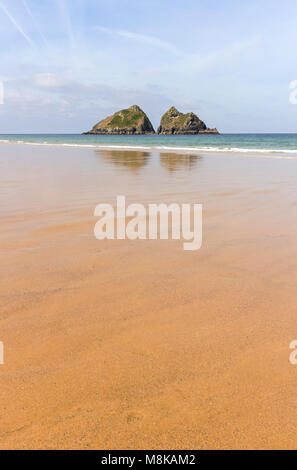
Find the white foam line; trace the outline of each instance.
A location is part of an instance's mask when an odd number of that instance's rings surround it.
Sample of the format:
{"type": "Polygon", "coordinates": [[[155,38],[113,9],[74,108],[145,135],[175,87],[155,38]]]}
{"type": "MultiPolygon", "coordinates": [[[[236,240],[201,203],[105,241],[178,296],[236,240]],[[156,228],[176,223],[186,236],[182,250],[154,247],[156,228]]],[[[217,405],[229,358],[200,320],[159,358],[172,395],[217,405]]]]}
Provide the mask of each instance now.
{"type": "Polygon", "coordinates": [[[86,148],[106,150],[133,150],[156,151],[166,151],[186,153],[199,153],[203,152],[208,153],[224,153],[243,154],[252,157],[258,157],[251,154],[261,154],[260,156],[264,158],[289,159],[297,159],[297,150],[285,149],[254,149],[230,147],[181,147],[159,146],[155,145],[147,146],[123,145],[111,145],[87,144],[83,143],[79,144],[69,143],[51,143],[46,141],[42,142],[34,142],[19,140],[0,139],[0,143],[37,146],[61,147],[78,148],[86,148]],[[286,154],[290,154],[293,156],[286,156],[286,154]]]}

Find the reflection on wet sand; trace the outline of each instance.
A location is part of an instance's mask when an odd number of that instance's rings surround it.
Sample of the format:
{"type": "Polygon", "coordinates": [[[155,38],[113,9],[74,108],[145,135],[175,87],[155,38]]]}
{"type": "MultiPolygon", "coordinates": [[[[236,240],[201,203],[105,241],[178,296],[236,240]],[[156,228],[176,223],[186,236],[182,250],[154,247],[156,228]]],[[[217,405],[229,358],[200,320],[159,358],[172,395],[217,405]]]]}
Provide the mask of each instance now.
{"type": "Polygon", "coordinates": [[[116,165],[130,169],[133,172],[137,172],[141,168],[147,164],[150,158],[150,152],[137,151],[115,150],[109,151],[111,150],[95,150],[96,154],[103,158],[105,161],[110,162],[115,165],[116,165]]]}
{"type": "Polygon", "coordinates": [[[152,152],[110,151],[94,153],[94,149],[2,144],[0,155],[0,317],[1,321],[0,340],[4,342],[5,364],[0,366],[0,400],[4,411],[0,421],[1,449],[245,449],[291,449],[296,447],[296,367],[289,362],[289,343],[296,338],[297,230],[296,181],[297,161],[289,159],[246,158],[224,154],[199,157],[152,152]],[[114,203],[116,195],[125,195],[130,203],[203,203],[203,245],[201,250],[185,252],[177,240],[97,240],[94,236],[94,207],[101,202],[114,203]]]}
{"type": "Polygon", "coordinates": [[[175,153],[160,153],[160,162],[162,166],[166,168],[170,172],[174,172],[183,169],[191,170],[195,167],[197,163],[202,157],[195,155],[186,155],[175,153]]]}

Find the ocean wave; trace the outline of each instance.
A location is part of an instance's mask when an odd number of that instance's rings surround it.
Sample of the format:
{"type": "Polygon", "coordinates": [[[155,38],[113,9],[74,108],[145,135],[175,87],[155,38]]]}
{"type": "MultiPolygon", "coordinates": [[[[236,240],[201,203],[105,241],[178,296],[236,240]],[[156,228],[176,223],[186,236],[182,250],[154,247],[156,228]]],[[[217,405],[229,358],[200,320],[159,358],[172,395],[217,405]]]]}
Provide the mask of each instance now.
{"type": "MultiPolygon", "coordinates": [[[[284,159],[286,154],[297,156],[297,149],[259,148],[231,147],[226,146],[222,147],[214,146],[203,146],[199,147],[191,146],[186,146],[182,147],[176,146],[168,146],[155,144],[153,145],[128,145],[118,144],[120,145],[112,144],[82,143],[60,142],[50,142],[45,140],[43,141],[35,142],[27,140],[4,139],[0,139],[0,143],[11,144],[16,144],[36,146],[64,147],[75,148],[86,148],[108,150],[127,150],[158,151],[192,153],[199,153],[203,152],[210,153],[231,153],[254,154],[267,154],[271,159],[274,153],[275,158],[281,158],[277,155],[281,155],[284,159]]],[[[290,159],[295,157],[286,157],[290,159]]]]}

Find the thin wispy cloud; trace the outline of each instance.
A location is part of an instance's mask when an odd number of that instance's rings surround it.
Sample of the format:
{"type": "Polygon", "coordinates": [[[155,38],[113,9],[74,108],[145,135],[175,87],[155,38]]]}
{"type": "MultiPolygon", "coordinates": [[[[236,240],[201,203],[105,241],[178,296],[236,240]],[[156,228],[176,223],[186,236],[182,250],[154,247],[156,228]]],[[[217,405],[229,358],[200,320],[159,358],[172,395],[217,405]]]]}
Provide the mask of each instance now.
{"type": "Polygon", "coordinates": [[[34,75],[33,80],[34,85],[35,85],[40,88],[51,89],[55,89],[60,88],[64,86],[68,83],[67,80],[64,80],[57,75],[53,73],[39,73],[34,75]]]}
{"type": "Polygon", "coordinates": [[[80,54],[78,45],[76,41],[75,33],[75,29],[73,27],[71,15],[71,7],[66,0],[54,0],[56,7],[58,13],[62,22],[63,28],[69,43],[69,55],[71,59],[72,64],[72,68],[78,73],[81,65],[80,54]]]}
{"type": "Polygon", "coordinates": [[[35,45],[31,38],[28,36],[20,25],[9,11],[2,1],[0,1],[0,7],[5,14],[17,30],[29,44],[33,47],[35,47],[35,45]]]}
{"type": "Polygon", "coordinates": [[[30,16],[34,26],[36,30],[39,34],[47,48],[49,47],[48,41],[47,40],[41,30],[39,26],[38,22],[33,14],[31,9],[28,4],[26,0],[22,0],[22,3],[29,16],[30,16]]]}
{"type": "Polygon", "coordinates": [[[64,24],[67,35],[71,45],[74,49],[75,45],[75,40],[70,16],[67,3],[63,0],[54,0],[54,2],[61,18],[64,24]]]}
{"type": "Polygon", "coordinates": [[[297,78],[294,67],[296,54],[292,19],[297,12],[297,3],[289,0],[291,7],[288,11],[277,0],[261,0],[267,6],[259,8],[259,1],[238,2],[237,21],[234,22],[234,2],[224,2],[224,9],[216,7],[218,2],[201,2],[189,0],[186,8],[181,8],[180,2],[169,0],[151,2],[158,8],[147,8],[146,2],[131,1],[136,7],[131,10],[125,1],[64,0],[0,0],[0,39],[1,61],[0,80],[5,81],[5,104],[0,106],[0,132],[15,132],[29,130],[55,132],[60,130],[77,131],[89,128],[93,121],[136,102],[146,111],[157,126],[160,117],[172,103],[183,111],[194,111],[210,125],[218,126],[222,131],[277,130],[296,132],[296,120],[297,106],[291,106],[287,97],[289,91],[286,83],[297,78]],[[77,114],[73,121],[65,118],[65,101],[69,103],[69,112],[77,114]],[[47,49],[44,39],[50,44],[47,49]],[[276,99],[279,108],[276,114],[276,99]],[[278,34],[274,34],[277,23],[278,34]]]}
{"type": "Polygon", "coordinates": [[[125,30],[112,29],[100,26],[97,26],[96,29],[101,32],[115,36],[123,37],[137,42],[144,43],[151,46],[166,50],[179,55],[182,53],[179,49],[172,44],[168,42],[161,40],[155,36],[145,35],[125,30]]]}
{"type": "Polygon", "coordinates": [[[199,68],[204,69],[212,66],[216,66],[220,63],[226,62],[234,59],[236,55],[240,55],[246,51],[257,46],[261,40],[262,37],[260,35],[256,35],[248,39],[234,42],[222,48],[217,49],[210,52],[206,54],[190,54],[185,58],[189,65],[194,67],[192,68],[199,68]]]}

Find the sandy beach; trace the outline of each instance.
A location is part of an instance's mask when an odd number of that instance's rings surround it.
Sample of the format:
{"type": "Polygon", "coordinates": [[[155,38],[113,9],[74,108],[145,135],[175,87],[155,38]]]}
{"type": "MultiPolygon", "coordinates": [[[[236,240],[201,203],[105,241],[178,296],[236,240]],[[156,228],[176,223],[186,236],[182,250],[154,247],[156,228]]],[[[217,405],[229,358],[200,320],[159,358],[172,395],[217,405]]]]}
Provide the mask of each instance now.
{"type": "Polygon", "coordinates": [[[0,153],[0,296],[0,340],[4,342],[5,364],[0,366],[0,449],[286,449],[295,447],[297,368],[289,363],[289,343],[296,338],[297,224],[296,159],[253,157],[233,154],[183,155],[171,152],[104,150],[1,144],[0,153]],[[179,240],[96,240],[93,233],[96,220],[93,215],[96,204],[103,202],[114,203],[117,194],[124,194],[128,201],[146,204],[150,202],[203,203],[203,246],[200,251],[185,252],[179,240]]]}

